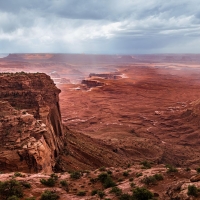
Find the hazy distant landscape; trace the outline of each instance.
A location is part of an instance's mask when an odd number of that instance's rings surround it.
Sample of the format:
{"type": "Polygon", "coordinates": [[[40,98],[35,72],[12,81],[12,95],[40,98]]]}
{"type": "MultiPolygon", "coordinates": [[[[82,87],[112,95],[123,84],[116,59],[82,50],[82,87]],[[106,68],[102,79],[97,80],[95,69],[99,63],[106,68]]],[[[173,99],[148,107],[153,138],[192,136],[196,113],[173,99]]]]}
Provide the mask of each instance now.
{"type": "Polygon", "coordinates": [[[60,190],[56,189],[61,199],[99,199],[98,195],[91,196],[92,189],[91,184],[97,189],[101,189],[110,199],[131,198],[130,197],[117,196],[102,188],[96,179],[97,183],[91,183],[91,177],[96,178],[95,173],[101,174],[101,168],[112,172],[114,181],[123,180],[117,184],[124,195],[131,190],[136,191],[137,187],[144,186],[157,195],[159,199],[170,199],[174,196],[186,200],[189,182],[195,182],[197,188],[199,183],[198,175],[194,169],[198,169],[200,161],[199,152],[199,145],[200,141],[199,134],[200,104],[199,100],[200,84],[200,55],[193,54],[131,55],[96,55],[74,54],[10,54],[0,59],[1,85],[1,137],[2,142],[0,160],[0,170],[7,173],[2,176],[1,180],[7,179],[15,168],[25,174],[23,180],[35,185],[30,192],[39,199],[41,193],[46,187],[42,187],[38,177],[49,178],[44,173],[50,174],[52,167],[58,174],[60,180],[66,181],[70,184],[60,190]],[[159,172],[164,180],[157,184],[145,183],[146,178],[153,176],[159,172]],[[74,182],[69,171],[80,171],[83,177],[74,182]],[[43,133],[46,142],[42,142],[45,150],[35,149],[35,154],[31,153],[37,144],[43,140],[43,133]],[[89,185],[84,187],[84,198],[75,197],[86,181],[89,185]],[[165,166],[178,167],[178,172],[167,173],[165,166]],[[177,181],[181,181],[182,192],[174,191],[177,181]],[[39,173],[34,179],[31,174],[28,180],[26,172],[39,173]],[[32,165],[28,165],[27,155],[33,158],[32,165]],[[91,176],[84,175],[84,170],[90,170],[91,176]],[[128,173],[127,177],[121,175],[125,169],[128,173]],[[132,185],[126,182],[135,177],[132,185]],[[51,144],[51,152],[45,146],[51,144]],[[22,164],[19,165],[18,153],[22,164]],[[27,154],[22,153],[28,148],[27,154]],[[62,189],[69,191],[62,193],[62,189]],[[27,147],[23,144],[33,145],[27,147]],[[190,169],[187,173],[184,169],[190,169]],[[53,80],[53,85],[49,77],[53,80]],[[40,159],[36,156],[40,154],[40,159]]]}
{"type": "Polygon", "coordinates": [[[117,149],[123,149],[122,154],[126,153],[130,160],[137,161],[143,158],[161,163],[166,162],[180,166],[193,165],[197,167],[199,161],[197,155],[199,151],[199,143],[197,135],[199,126],[197,122],[192,116],[196,114],[198,119],[198,110],[192,106],[199,106],[194,102],[198,101],[199,95],[199,86],[200,82],[199,77],[200,71],[199,67],[200,59],[199,55],[177,55],[173,54],[169,55],[95,55],[73,54],[11,54],[0,60],[1,72],[43,72],[51,76],[59,90],[61,88],[60,101],[62,120],[64,124],[72,130],[81,132],[93,138],[97,138],[102,140],[109,145],[113,146],[117,149]]]}

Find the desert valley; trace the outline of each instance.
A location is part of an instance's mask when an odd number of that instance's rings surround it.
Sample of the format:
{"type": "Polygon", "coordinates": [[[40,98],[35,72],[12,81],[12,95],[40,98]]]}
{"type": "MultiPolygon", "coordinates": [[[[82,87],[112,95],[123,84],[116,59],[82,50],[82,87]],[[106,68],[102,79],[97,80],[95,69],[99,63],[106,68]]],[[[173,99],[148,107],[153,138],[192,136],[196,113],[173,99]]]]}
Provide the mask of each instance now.
{"type": "Polygon", "coordinates": [[[2,200],[11,200],[11,196],[24,200],[45,200],[45,191],[51,193],[53,199],[84,199],[143,200],[150,199],[173,200],[199,199],[200,177],[200,137],[199,133],[200,123],[200,55],[196,54],[127,55],[98,55],[76,54],[10,54],[0,58],[0,169],[0,192],[2,200]],[[18,189],[9,196],[3,189],[5,181],[8,185],[15,180],[14,187],[18,189]]]}

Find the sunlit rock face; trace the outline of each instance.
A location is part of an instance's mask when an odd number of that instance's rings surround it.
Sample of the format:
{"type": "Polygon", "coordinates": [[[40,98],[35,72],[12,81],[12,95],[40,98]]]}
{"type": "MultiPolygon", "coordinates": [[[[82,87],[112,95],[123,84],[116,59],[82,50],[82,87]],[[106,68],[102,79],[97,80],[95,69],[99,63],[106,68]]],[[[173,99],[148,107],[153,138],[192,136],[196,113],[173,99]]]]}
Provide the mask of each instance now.
{"type": "Polygon", "coordinates": [[[51,172],[55,165],[56,157],[58,156],[64,145],[63,138],[64,136],[59,104],[59,95],[60,91],[46,74],[41,73],[29,74],[21,72],[22,73],[9,74],[4,73],[0,74],[0,144],[0,171],[13,171],[36,172],[51,172]]]}

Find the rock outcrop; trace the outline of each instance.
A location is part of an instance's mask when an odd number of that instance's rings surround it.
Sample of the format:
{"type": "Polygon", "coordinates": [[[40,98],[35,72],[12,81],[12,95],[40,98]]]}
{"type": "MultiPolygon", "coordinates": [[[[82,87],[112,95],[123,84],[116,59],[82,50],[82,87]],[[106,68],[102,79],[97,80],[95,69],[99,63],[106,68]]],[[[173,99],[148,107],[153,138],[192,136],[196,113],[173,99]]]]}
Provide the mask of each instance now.
{"type": "Polygon", "coordinates": [[[105,73],[101,74],[91,73],[89,74],[89,78],[96,77],[98,77],[106,79],[120,79],[121,78],[120,74],[121,75],[120,73],[105,73]]]}
{"type": "Polygon", "coordinates": [[[64,133],[62,124],[59,103],[59,96],[60,90],[55,85],[48,75],[42,73],[28,74],[21,72],[22,73],[10,74],[4,73],[0,74],[0,141],[1,145],[0,150],[0,171],[13,171],[36,172],[51,172],[55,165],[56,159],[66,144],[64,144],[64,133]]]}
{"type": "Polygon", "coordinates": [[[82,80],[81,84],[85,84],[87,87],[91,88],[92,87],[96,87],[105,85],[105,84],[96,80],[82,80]]]}

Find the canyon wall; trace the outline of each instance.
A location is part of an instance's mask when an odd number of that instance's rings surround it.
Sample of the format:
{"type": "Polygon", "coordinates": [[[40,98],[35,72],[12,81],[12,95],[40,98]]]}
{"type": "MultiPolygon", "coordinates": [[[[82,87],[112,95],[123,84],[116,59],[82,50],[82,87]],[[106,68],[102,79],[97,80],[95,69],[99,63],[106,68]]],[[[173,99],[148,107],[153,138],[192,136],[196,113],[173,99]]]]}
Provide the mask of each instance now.
{"type": "Polygon", "coordinates": [[[104,83],[94,80],[82,80],[81,84],[85,84],[86,86],[90,88],[93,87],[103,86],[104,84],[104,83]]]}
{"type": "Polygon", "coordinates": [[[0,150],[0,171],[13,171],[36,172],[51,172],[55,165],[56,159],[66,144],[64,144],[64,133],[61,121],[61,116],[59,104],[59,96],[60,90],[55,85],[48,75],[41,73],[28,74],[21,72],[14,74],[8,74],[4,73],[0,74],[0,150]]]}

